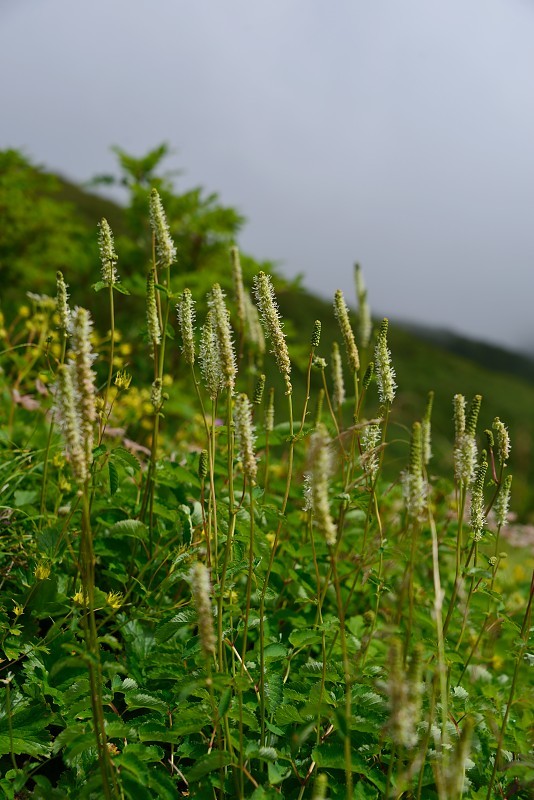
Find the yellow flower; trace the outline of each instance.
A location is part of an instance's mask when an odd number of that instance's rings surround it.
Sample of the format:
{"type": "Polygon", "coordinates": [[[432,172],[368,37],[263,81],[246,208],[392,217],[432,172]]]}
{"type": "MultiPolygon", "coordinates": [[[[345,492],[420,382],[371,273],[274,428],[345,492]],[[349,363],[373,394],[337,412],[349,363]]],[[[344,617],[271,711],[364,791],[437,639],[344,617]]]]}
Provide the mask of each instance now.
{"type": "Polygon", "coordinates": [[[274,543],[276,536],[275,532],[271,531],[272,532],[267,533],[265,537],[271,546],[272,547],[274,543]]]}
{"type": "Polygon", "coordinates": [[[21,606],[15,603],[13,611],[16,617],[17,617],[21,616],[24,612],[24,608],[21,606]]]}
{"type": "Polygon", "coordinates": [[[35,577],[39,580],[45,580],[49,577],[51,570],[49,565],[40,562],[37,566],[34,572],[35,577]]]}
{"type": "Polygon", "coordinates": [[[114,609],[118,609],[121,607],[123,600],[123,594],[118,592],[110,592],[107,594],[106,601],[107,605],[114,609]]]}
{"type": "Polygon", "coordinates": [[[86,593],[81,588],[73,595],[73,602],[80,606],[88,606],[88,597],[86,593]]]}
{"type": "Polygon", "coordinates": [[[30,316],[30,308],[26,305],[24,305],[19,308],[19,315],[24,318],[26,318],[30,316]]]}
{"type": "Polygon", "coordinates": [[[132,352],[132,346],[130,343],[126,342],[122,344],[121,344],[119,348],[119,350],[120,354],[126,356],[126,355],[130,355],[132,352]]]}
{"type": "Polygon", "coordinates": [[[119,390],[127,390],[130,386],[132,379],[131,375],[125,371],[120,371],[116,374],[114,382],[116,386],[117,386],[119,390]]]}

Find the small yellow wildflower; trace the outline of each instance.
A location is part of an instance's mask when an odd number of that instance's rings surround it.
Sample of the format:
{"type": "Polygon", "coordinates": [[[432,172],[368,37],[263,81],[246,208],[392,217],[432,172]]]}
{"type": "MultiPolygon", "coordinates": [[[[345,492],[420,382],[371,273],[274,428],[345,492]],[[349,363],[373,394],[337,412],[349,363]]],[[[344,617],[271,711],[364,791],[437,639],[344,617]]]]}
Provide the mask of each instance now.
{"type": "Polygon", "coordinates": [[[24,607],[17,604],[15,604],[14,607],[13,611],[16,617],[17,617],[21,616],[24,612],[24,607]]]}
{"type": "Polygon", "coordinates": [[[132,376],[123,369],[116,374],[114,382],[119,390],[127,390],[130,386],[132,380],[132,376]]]}
{"type": "Polygon", "coordinates": [[[124,356],[130,355],[132,352],[132,346],[130,343],[126,342],[120,345],[119,350],[120,354],[124,356]]]}
{"type": "Polygon", "coordinates": [[[45,580],[49,577],[51,570],[49,565],[40,562],[37,566],[34,572],[35,577],[39,580],[45,580]]]}
{"type": "Polygon", "coordinates": [[[114,609],[119,609],[123,602],[123,594],[119,592],[109,592],[106,597],[106,601],[107,605],[114,609]]]}
{"type": "Polygon", "coordinates": [[[275,531],[270,531],[272,532],[267,533],[265,537],[271,546],[272,547],[274,543],[276,536],[275,531]]]}
{"type": "Polygon", "coordinates": [[[31,312],[29,307],[26,305],[24,305],[19,308],[19,315],[24,318],[28,318],[29,317],[31,312]]]}
{"type": "Polygon", "coordinates": [[[88,597],[86,593],[81,588],[73,595],[73,601],[76,605],[83,606],[88,606],[88,597]]]}

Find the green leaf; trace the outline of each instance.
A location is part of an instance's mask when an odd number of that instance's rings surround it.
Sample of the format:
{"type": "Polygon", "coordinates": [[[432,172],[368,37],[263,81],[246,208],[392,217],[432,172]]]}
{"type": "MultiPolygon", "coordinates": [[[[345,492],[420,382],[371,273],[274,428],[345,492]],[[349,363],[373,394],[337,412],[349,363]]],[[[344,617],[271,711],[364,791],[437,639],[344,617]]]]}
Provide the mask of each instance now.
{"type": "Polygon", "coordinates": [[[139,459],[132,453],[124,447],[118,446],[111,451],[110,457],[118,461],[131,468],[136,472],[141,469],[141,465],[139,459]]]}
{"type": "Polygon", "coordinates": [[[321,641],[321,634],[316,631],[309,629],[304,629],[302,630],[293,630],[289,636],[290,643],[296,648],[300,648],[315,644],[321,641]]]}
{"type": "Polygon", "coordinates": [[[270,716],[274,715],[279,706],[282,704],[283,698],[283,680],[282,675],[278,672],[276,672],[267,676],[265,689],[268,712],[270,716]]]}
{"type": "Polygon", "coordinates": [[[130,291],[123,286],[120,282],[118,282],[113,284],[113,289],[119,293],[123,295],[130,295],[130,291]]]}
{"type": "Polygon", "coordinates": [[[110,532],[114,535],[122,535],[132,537],[138,539],[146,539],[147,535],[147,528],[145,524],[138,520],[120,520],[113,525],[110,532]]]}
{"type": "Polygon", "coordinates": [[[103,281],[98,281],[93,284],[92,283],[92,288],[95,292],[99,292],[103,289],[108,287],[107,283],[103,281]]]}
{"type": "Polygon", "coordinates": [[[50,738],[46,728],[49,722],[49,717],[45,707],[38,705],[31,705],[28,701],[12,691],[8,711],[7,700],[7,693],[4,688],[1,693],[0,722],[0,755],[7,755],[11,753],[28,755],[33,757],[48,756],[51,750],[50,738]]]}
{"type": "Polygon", "coordinates": [[[273,643],[268,645],[264,649],[264,656],[266,661],[273,661],[280,660],[286,657],[288,652],[287,648],[283,645],[279,643],[273,643]]]}
{"type": "MultiPolygon", "coordinates": [[[[333,744],[321,744],[312,750],[312,757],[318,768],[334,769],[345,770],[345,766],[344,744],[333,744]]],[[[368,779],[375,786],[383,792],[385,791],[385,779],[383,774],[377,769],[369,766],[365,760],[357,753],[352,750],[351,755],[351,771],[360,773],[368,779]]]]}
{"type": "Polygon", "coordinates": [[[193,767],[187,772],[186,776],[189,783],[197,781],[202,777],[212,771],[228,765],[232,761],[230,754],[226,751],[220,751],[216,750],[198,759],[193,767]]]}
{"type": "Polygon", "coordinates": [[[163,700],[149,693],[134,691],[125,694],[125,702],[130,710],[145,708],[153,710],[163,715],[166,715],[168,711],[168,706],[163,700]]]}
{"type": "Polygon", "coordinates": [[[304,720],[296,707],[291,705],[284,705],[279,706],[275,715],[275,719],[278,724],[283,726],[292,723],[303,723],[304,720]]]}
{"type": "Polygon", "coordinates": [[[219,719],[222,719],[227,712],[232,698],[232,692],[231,688],[226,688],[222,694],[218,706],[218,713],[219,719]]]}
{"type": "Polygon", "coordinates": [[[109,477],[110,491],[110,495],[113,496],[117,491],[119,487],[119,478],[117,469],[114,463],[110,460],[108,463],[109,477]]]}

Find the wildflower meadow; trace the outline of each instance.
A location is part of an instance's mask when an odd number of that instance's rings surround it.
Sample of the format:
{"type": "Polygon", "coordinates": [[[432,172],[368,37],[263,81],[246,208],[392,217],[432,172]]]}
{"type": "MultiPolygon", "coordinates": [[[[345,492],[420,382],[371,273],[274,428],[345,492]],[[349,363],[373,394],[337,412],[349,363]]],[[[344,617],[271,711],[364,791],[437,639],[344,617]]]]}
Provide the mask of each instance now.
{"type": "MultiPolygon", "coordinates": [[[[251,261],[219,233],[232,215],[197,195],[177,198],[150,179],[132,186],[130,215],[137,215],[138,237],[115,236],[108,218],[94,218],[92,260],[82,280],[69,256],[48,276],[50,291],[33,290],[3,307],[0,349],[0,559],[0,793],[5,798],[125,800],[247,798],[251,800],[530,798],[534,789],[532,607],[534,592],[532,544],[515,522],[516,540],[509,535],[514,509],[513,461],[516,438],[503,410],[486,419],[487,386],[466,395],[460,387],[444,398],[432,383],[410,401],[417,412],[406,424],[406,409],[396,410],[403,381],[391,322],[373,317],[361,267],[355,268],[355,304],[338,289],[328,303],[328,321],[303,304],[298,327],[282,317],[277,271],[251,261]],[[201,240],[206,268],[184,268],[186,241],[176,208],[197,202],[195,242],[201,240]],[[436,425],[436,407],[448,409],[436,425]]],[[[426,372],[406,360],[424,385],[426,372]]]]}

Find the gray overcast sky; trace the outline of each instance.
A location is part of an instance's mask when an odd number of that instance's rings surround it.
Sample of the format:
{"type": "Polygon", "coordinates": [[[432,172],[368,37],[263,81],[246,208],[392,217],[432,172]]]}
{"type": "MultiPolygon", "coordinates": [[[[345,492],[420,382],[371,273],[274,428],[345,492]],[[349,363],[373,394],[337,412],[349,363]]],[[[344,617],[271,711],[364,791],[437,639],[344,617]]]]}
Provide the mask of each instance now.
{"type": "Polygon", "coordinates": [[[165,140],[177,151],[167,166],[183,168],[182,188],[201,184],[244,213],[248,220],[240,245],[256,257],[280,260],[287,275],[304,273],[306,286],[328,297],[341,287],[353,303],[353,261],[362,263],[374,312],[450,328],[481,339],[534,351],[534,3],[527,0],[179,0],[0,0],[0,147],[20,147],[34,160],[80,181],[114,168],[111,143],[139,155],[165,140]]]}

